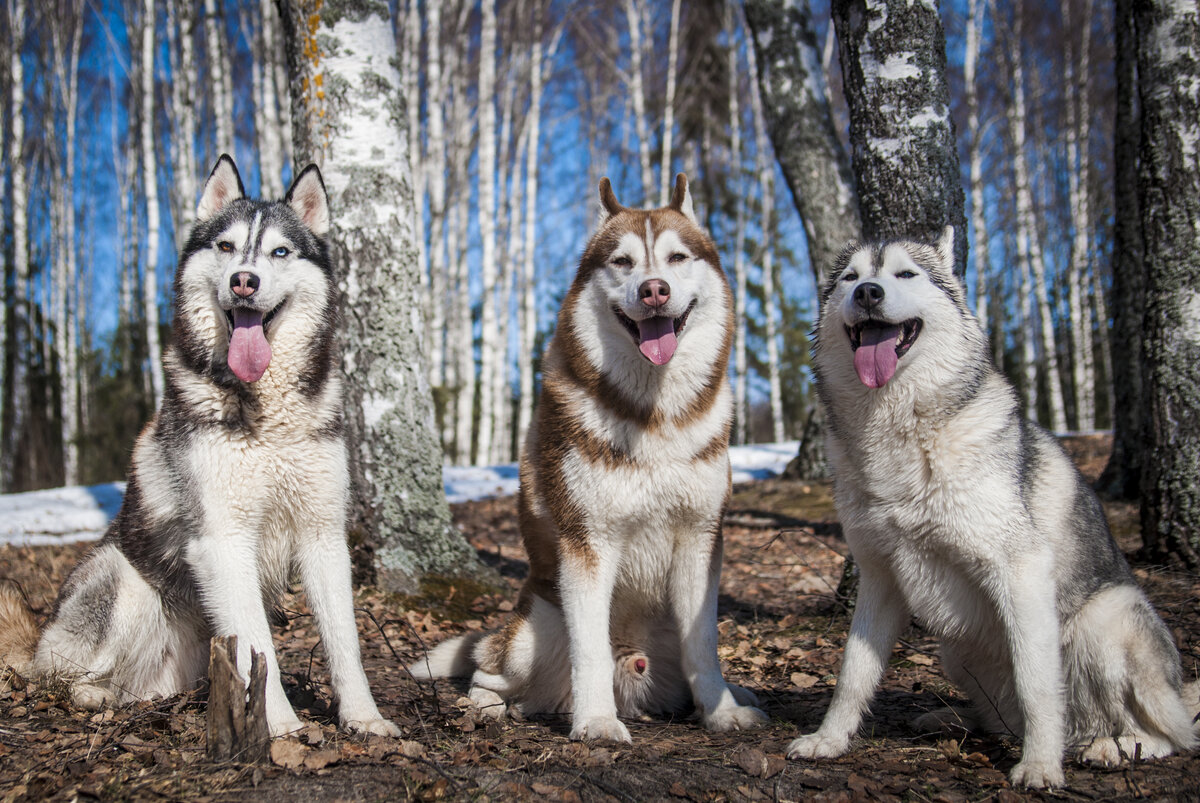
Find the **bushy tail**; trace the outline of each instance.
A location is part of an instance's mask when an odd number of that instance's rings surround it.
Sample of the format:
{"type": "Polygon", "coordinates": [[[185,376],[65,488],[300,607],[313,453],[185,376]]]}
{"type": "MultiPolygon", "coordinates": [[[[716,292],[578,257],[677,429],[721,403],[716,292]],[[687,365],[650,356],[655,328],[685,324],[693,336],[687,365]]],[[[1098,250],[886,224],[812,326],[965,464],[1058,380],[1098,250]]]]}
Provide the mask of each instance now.
{"type": "Polygon", "coordinates": [[[39,637],[39,630],[34,616],[16,585],[10,582],[0,582],[0,667],[9,666],[19,674],[25,675],[29,673],[39,637]]]}
{"type": "Polygon", "coordinates": [[[445,641],[428,652],[421,658],[408,667],[409,671],[417,680],[426,680],[445,677],[470,677],[477,667],[473,655],[475,646],[487,634],[481,633],[471,633],[445,641]]]}

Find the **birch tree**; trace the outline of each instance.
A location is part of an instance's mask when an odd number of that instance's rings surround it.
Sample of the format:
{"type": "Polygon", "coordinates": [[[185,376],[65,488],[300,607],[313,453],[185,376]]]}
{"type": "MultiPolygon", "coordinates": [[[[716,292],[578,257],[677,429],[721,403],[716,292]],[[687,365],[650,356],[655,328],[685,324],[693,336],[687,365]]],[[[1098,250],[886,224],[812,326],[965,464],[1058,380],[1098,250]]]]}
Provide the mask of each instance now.
{"type": "Polygon", "coordinates": [[[809,0],[746,0],[745,9],[759,66],[758,85],[774,150],[805,230],[811,266],[817,289],[824,285],[824,273],[848,241],[861,236],[858,206],[849,159],[836,134],[809,0]]]}
{"type": "Polygon", "coordinates": [[[777,324],[777,303],[775,287],[773,239],[774,215],[774,163],[771,157],[760,93],[758,89],[757,66],[753,48],[747,48],[747,62],[751,88],[751,100],[756,141],[756,167],[758,174],[762,207],[760,226],[761,279],[770,405],[773,441],[778,443],[784,439],[782,388],[780,375],[777,324]]]}
{"type": "Polygon", "coordinates": [[[156,410],[160,403],[164,387],[161,356],[158,308],[158,261],[160,226],[160,217],[155,129],[155,101],[156,1],[144,0],[140,42],[141,98],[141,148],[143,179],[146,207],[146,262],[142,285],[143,319],[145,324],[151,395],[156,410]]]}
{"type": "Polygon", "coordinates": [[[981,53],[982,31],[987,18],[990,0],[968,0],[966,23],[963,77],[968,126],[967,140],[971,217],[971,226],[974,236],[973,262],[975,270],[975,311],[981,327],[985,332],[989,331],[988,301],[989,297],[988,275],[990,263],[990,243],[984,197],[985,179],[983,172],[983,140],[981,127],[977,65],[981,53]]]}
{"type": "Polygon", "coordinates": [[[1090,125],[1091,109],[1089,100],[1090,40],[1093,0],[1085,0],[1080,27],[1081,40],[1076,53],[1072,23],[1072,2],[1062,2],[1061,12],[1067,43],[1065,78],[1065,140],[1070,211],[1072,220],[1071,251],[1067,282],[1067,290],[1072,350],[1072,380],[1075,402],[1075,429],[1091,433],[1095,428],[1095,375],[1092,313],[1088,302],[1090,269],[1090,241],[1093,234],[1088,176],[1090,168],[1090,125]]]}
{"type": "Polygon", "coordinates": [[[1144,307],[1143,292],[1141,215],[1138,198],[1138,156],[1140,145],[1140,125],[1137,110],[1137,39],[1134,24],[1134,0],[1116,0],[1114,25],[1116,86],[1114,140],[1114,225],[1112,253],[1113,297],[1121,301],[1113,306],[1112,336],[1113,444],[1111,456],[1098,484],[1108,494],[1126,499],[1137,499],[1140,489],[1142,458],[1142,322],[1144,307]]]}
{"type": "Polygon", "coordinates": [[[11,328],[16,337],[5,343],[6,350],[0,357],[6,364],[12,366],[11,374],[5,376],[6,386],[0,389],[4,407],[0,412],[3,430],[0,452],[0,489],[8,490],[13,487],[18,435],[27,398],[24,383],[25,373],[22,356],[22,320],[25,315],[25,296],[29,273],[28,224],[27,212],[29,201],[24,150],[25,81],[22,57],[26,32],[26,9],[24,0],[8,0],[9,32],[9,69],[11,134],[9,138],[9,162],[11,166],[13,244],[13,272],[15,283],[11,306],[16,317],[15,326],[10,326],[6,319],[2,320],[6,337],[11,328]],[[16,356],[10,360],[10,352],[16,356]]]}
{"type": "Polygon", "coordinates": [[[330,240],[342,297],[341,347],[346,391],[346,421],[354,486],[352,536],[374,547],[373,567],[376,582],[386,589],[413,593],[424,576],[477,574],[480,568],[467,542],[452,528],[442,485],[431,393],[423,355],[419,280],[415,267],[414,198],[407,153],[410,146],[393,30],[386,4],[363,5],[351,0],[286,0],[281,7],[289,69],[297,163],[313,160],[322,168],[335,217],[330,240]],[[324,102],[324,115],[312,114],[312,105],[324,102]],[[320,98],[323,87],[338,89],[320,98]]]}
{"type": "Polygon", "coordinates": [[[496,375],[500,370],[497,355],[499,336],[496,300],[497,267],[495,222],[496,216],[495,174],[496,168],[496,121],[494,99],[495,88],[496,38],[495,0],[480,0],[482,13],[478,95],[479,168],[478,177],[478,217],[481,244],[480,365],[478,381],[482,390],[478,419],[477,454],[481,460],[488,461],[492,458],[492,441],[495,411],[490,402],[496,375]]]}
{"type": "MultiPolygon", "coordinates": [[[[446,204],[446,152],[444,102],[431,102],[426,105],[426,119],[430,241],[427,258],[430,277],[430,310],[429,325],[430,381],[434,387],[445,387],[447,383],[445,352],[446,305],[447,297],[446,288],[447,268],[445,234],[446,204]]],[[[441,3],[426,3],[426,70],[427,98],[444,99],[446,95],[446,84],[442,77],[441,3]]],[[[451,444],[451,438],[443,434],[442,441],[448,448],[451,444]]],[[[444,420],[453,421],[451,411],[446,410],[444,420]]]]}
{"type": "Polygon", "coordinates": [[[735,0],[726,0],[724,7],[724,22],[729,64],[729,125],[731,133],[730,162],[735,172],[735,225],[734,248],[735,324],[734,358],[735,372],[735,417],[734,442],[741,445],[748,442],[749,424],[746,303],[748,291],[748,281],[745,258],[746,210],[746,194],[743,190],[744,180],[741,169],[743,155],[741,137],[742,124],[739,98],[741,91],[739,83],[739,50],[736,39],[735,18],[735,0]]]}
{"type": "Polygon", "coordinates": [[[195,45],[196,12],[194,3],[187,0],[168,0],[166,6],[168,23],[167,30],[172,40],[168,52],[171,56],[171,91],[174,132],[170,142],[173,153],[172,186],[174,190],[172,205],[177,248],[181,248],[189,235],[194,221],[200,170],[195,150],[197,124],[195,91],[198,84],[195,45]]]}
{"type": "Polygon", "coordinates": [[[663,134],[660,173],[660,185],[659,206],[666,206],[669,200],[670,184],[673,173],[671,166],[674,130],[674,109],[676,92],[681,0],[673,0],[671,8],[671,16],[668,39],[668,60],[666,93],[664,103],[664,113],[663,134]]]}
{"type": "Polygon", "coordinates": [[[646,110],[646,97],[643,70],[643,14],[643,4],[645,0],[623,0],[623,4],[629,31],[630,53],[631,58],[628,83],[634,119],[636,136],[638,140],[638,156],[642,189],[642,203],[647,205],[651,202],[653,183],[650,152],[650,136],[646,110]]]}
{"type": "Polygon", "coordinates": [[[1200,429],[1194,425],[1200,415],[1200,183],[1200,124],[1200,6],[1168,0],[1135,0],[1135,12],[1142,119],[1140,188],[1145,272],[1145,438],[1141,509],[1143,549],[1148,556],[1170,555],[1194,572],[1200,567],[1200,429]]]}
{"type": "MultiPolygon", "coordinates": [[[[839,41],[844,90],[849,111],[852,158],[864,237],[871,239],[901,236],[936,240],[945,225],[953,225],[958,233],[965,232],[964,201],[946,79],[945,38],[935,4],[915,4],[902,0],[833,0],[832,13],[839,41]]],[[[956,273],[964,275],[967,243],[966,236],[955,236],[956,273]]]]}
{"type": "Polygon", "coordinates": [[[221,16],[218,11],[218,0],[204,0],[204,22],[208,71],[208,89],[211,93],[213,114],[216,130],[216,140],[215,144],[217,153],[235,153],[235,147],[233,125],[233,101],[230,92],[231,83],[221,16]]]}
{"type": "MultiPolygon", "coordinates": [[[[1032,291],[1031,306],[1037,317],[1026,317],[1026,321],[1036,328],[1046,383],[1049,417],[1048,426],[1055,432],[1066,432],[1067,425],[1046,273],[1046,265],[1030,181],[1026,135],[1027,118],[1025,100],[1024,59],[1021,47],[1023,20],[1022,0],[1014,4],[1012,35],[1009,40],[1009,56],[1011,76],[1011,91],[1007,118],[1012,154],[1012,167],[1014,178],[1018,259],[1028,273],[1032,291]]],[[[1026,359],[1027,382],[1033,379],[1027,352],[1026,359]]],[[[1031,408],[1026,413],[1033,417],[1037,411],[1031,408]]]]}

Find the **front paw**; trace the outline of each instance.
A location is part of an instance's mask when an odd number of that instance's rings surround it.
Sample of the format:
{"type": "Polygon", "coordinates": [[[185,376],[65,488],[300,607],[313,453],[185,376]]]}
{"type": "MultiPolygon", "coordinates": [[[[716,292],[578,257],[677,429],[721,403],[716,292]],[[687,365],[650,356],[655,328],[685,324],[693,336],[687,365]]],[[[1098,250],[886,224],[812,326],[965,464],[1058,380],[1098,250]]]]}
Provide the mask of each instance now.
{"type": "Polygon", "coordinates": [[[300,720],[293,718],[276,721],[271,721],[269,727],[271,736],[274,738],[284,736],[303,729],[306,727],[300,720]]]}
{"type": "Polygon", "coordinates": [[[1065,778],[1060,760],[1055,759],[1041,760],[1029,758],[1023,758],[1012,770],[1010,774],[1010,780],[1013,786],[1031,788],[1062,787],[1065,783],[1065,778]]]}
{"type": "Polygon", "coordinates": [[[832,736],[819,731],[796,738],[788,747],[787,754],[788,759],[834,758],[845,754],[849,748],[850,738],[849,734],[832,736]]]}
{"type": "Polygon", "coordinates": [[[625,725],[614,716],[595,716],[585,719],[576,719],[570,733],[570,739],[575,740],[585,740],[589,741],[600,740],[622,743],[631,743],[632,739],[625,725]]]}
{"type": "Polygon", "coordinates": [[[704,724],[707,729],[714,732],[723,732],[737,730],[745,730],[760,727],[768,721],[767,716],[759,709],[750,705],[738,705],[721,708],[704,717],[704,724]]]}
{"type": "Polygon", "coordinates": [[[355,719],[344,721],[344,727],[352,733],[373,734],[386,737],[401,737],[401,730],[389,720],[380,718],[372,719],[355,719]]]}

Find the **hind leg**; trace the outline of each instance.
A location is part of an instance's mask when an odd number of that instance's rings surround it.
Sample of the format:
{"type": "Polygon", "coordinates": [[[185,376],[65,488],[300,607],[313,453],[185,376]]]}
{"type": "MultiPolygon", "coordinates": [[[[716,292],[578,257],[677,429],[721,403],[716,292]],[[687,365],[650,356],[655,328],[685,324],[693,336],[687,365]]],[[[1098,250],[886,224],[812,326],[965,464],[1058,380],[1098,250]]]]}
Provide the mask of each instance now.
{"type": "Polygon", "coordinates": [[[1154,758],[1193,748],[1197,742],[1190,710],[1184,701],[1178,655],[1169,633],[1140,590],[1131,584],[1107,588],[1089,600],[1064,629],[1064,649],[1073,740],[1080,747],[1077,757],[1082,762],[1116,765],[1126,758],[1154,758]]]}
{"type": "Polygon", "coordinates": [[[516,705],[524,714],[570,712],[572,702],[566,628],[561,614],[557,608],[535,594],[531,594],[528,612],[523,616],[517,615],[500,631],[481,639],[474,648],[473,659],[478,668],[472,676],[469,697],[485,715],[498,719],[503,717],[509,704],[516,705]]]}

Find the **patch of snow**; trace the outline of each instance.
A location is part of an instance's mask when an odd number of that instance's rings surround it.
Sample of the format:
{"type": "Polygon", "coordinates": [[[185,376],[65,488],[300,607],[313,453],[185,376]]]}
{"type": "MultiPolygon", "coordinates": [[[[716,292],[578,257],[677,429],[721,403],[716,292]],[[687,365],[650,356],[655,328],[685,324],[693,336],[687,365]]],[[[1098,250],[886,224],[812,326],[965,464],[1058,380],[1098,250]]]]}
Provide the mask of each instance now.
{"type": "MultiPolygon", "coordinates": [[[[69,487],[0,496],[0,544],[30,546],[99,540],[120,507],[126,483],[120,482],[86,487],[69,487]]],[[[515,494],[518,486],[518,466],[513,463],[487,467],[443,467],[444,488],[449,502],[456,503],[515,494]]],[[[780,443],[731,447],[732,482],[739,484],[778,476],[797,453],[800,442],[794,440],[780,443]]]]}

